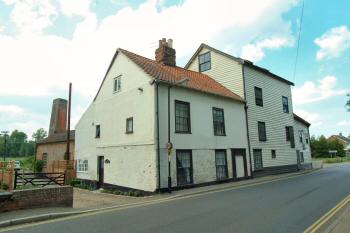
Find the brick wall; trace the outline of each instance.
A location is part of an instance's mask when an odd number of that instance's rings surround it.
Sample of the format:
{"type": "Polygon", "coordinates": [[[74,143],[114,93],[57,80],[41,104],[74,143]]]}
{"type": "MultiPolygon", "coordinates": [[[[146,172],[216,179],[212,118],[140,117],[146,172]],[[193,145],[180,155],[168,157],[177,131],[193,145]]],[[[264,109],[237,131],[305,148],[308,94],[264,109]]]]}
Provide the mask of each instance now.
{"type": "Polygon", "coordinates": [[[69,186],[59,186],[57,187],[46,187],[38,189],[17,190],[13,191],[12,200],[0,201],[0,212],[22,209],[27,209],[41,207],[72,207],[73,203],[73,187],[69,186]]]}

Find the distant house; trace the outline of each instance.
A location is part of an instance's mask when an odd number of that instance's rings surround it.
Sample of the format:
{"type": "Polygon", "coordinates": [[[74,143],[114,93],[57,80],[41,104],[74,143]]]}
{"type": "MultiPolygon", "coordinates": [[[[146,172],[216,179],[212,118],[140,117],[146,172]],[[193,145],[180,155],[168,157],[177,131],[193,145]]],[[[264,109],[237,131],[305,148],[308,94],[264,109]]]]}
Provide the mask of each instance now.
{"type": "MultiPolygon", "coordinates": [[[[66,128],[67,110],[67,101],[61,98],[53,100],[53,103],[48,137],[38,142],[36,148],[36,160],[44,160],[44,165],[43,172],[52,172],[59,171],[59,162],[65,159],[66,150],[67,146],[67,132],[66,128]]],[[[75,140],[75,131],[71,129],[70,134],[70,160],[74,160],[75,140]]]]}
{"type": "Polygon", "coordinates": [[[343,133],[339,133],[339,135],[333,135],[329,137],[329,140],[335,139],[339,141],[339,142],[343,144],[344,148],[344,151],[345,149],[347,155],[350,155],[350,137],[346,137],[341,134],[343,133]]]}

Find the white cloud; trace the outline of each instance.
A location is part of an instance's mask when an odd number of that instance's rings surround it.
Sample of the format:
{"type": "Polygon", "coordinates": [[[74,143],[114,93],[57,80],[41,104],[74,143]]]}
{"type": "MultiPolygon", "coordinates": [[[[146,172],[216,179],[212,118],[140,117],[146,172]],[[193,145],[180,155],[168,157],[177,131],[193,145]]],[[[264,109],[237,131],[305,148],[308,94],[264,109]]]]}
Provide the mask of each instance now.
{"type": "Polygon", "coordinates": [[[316,113],[309,112],[301,109],[294,109],[294,111],[297,115],[301,117],[310,123],[312,127],[316,127],[322,125],[321,117],[320,114],[316,113]]]}
{"type": "MultiPolygon", "coordinates": [[[[187,60],[203,41],[220,49],[228,48],[227,52],[238,55],[243,46],[258,40],[257,45],[263,52],[267,49],[274,49],[285,44],[284,39],[288,40],[292,37],[291,24],[283,19],[282,14],[287,12],[297,4],[297,0],[250,0],[237,2],[229,0],[214,1],[202,0],[199,5],[197,0],[186,0],[181,4],[165,7],[161,1],[149,0],[136,8],[126,6],[114,14],[98,20],[88,0],[78,1],[69,0],[54,2],[47,0],[2,0],[12,7],[11,18],[17,29],[17,35],[6,35],[0,32],[0,96],[57,96],[67,89],[68,82],[72,82],[74,94],[90,100],[94,97],[100,84],[115,50],[119,47],[124,48],[148,57],[153,58],[158,40],[164,37],[173,38],[179,64],[187,60]],[[46,33],[50,28],[52,33],[56,22],[60,17],[81,16],[81,21],[76,25],[71,38],[46,33]],[[215,11],[215,17],[202,17],[214,14],[215,11]]],[[[81,112],[74,102],[72,111],[81,112]]]]}
{"type": "Polygon", "coordinates": [[[337,126],[350,126],[350,121],[346,120],[342,120],[344,121],[339,121],[337,124],[337,126]]]}
{"type": "Polygon", "coordinates": [[[340,26],[331,29],[325,33],[320,37],[315,39],[314,41],[320,48],[317,53],[316,55],[316,59],[319,60],[334,58],[341,56],[346,50],[350,48],[350,32],[347,26],[340,26]]]}
{"type": "Polygon", "coordinates": [[[16,115],[19,114],[23,113],[24,110],[20,107],[15,105],[0,105],[0,114],[16,115]]]}
{"type": "Polygon", "coordinates": [[[249,60],[255,62],[262,60],[265,56],[265,50],[268,49],[278,49],[282,47],[291,46],[295,43],[293,43],[293,38],[272,37],[274,38],[265,39],[256,43],[251,43],[244,46],[243,47],[241,53],[241,57],[249,60]]]}
{"type": "Polygon", "coordinates": [[[53,22],[57,15],[56,7],[48,0],[3,0],[6,4],[10,5],[14,5],[13,9],[11,13],[11,20],[15,23],[17,30],[21,33],[41,33],[44,29],[49,27],[53,25],[53,22]]]}
{"type": "Polygon", "coordinates": [[[11,15],[21,34],[14,36],[8,36],[0,34],[0,63],[2,67],[0,71],[0,95],[42,96],[53,95],[66,86],[69,81],[73,81],[74,91],[83,95],[91,97],[95,94],[112,56],[118,46],[153,58],[157,40],[163,37],[173,38],[179,60],[188,58],[201,42],[207,42],[219,47],[229,44],[231,48],[229,52],[238,53],[240,48],[253,40],[261,39],[259,45],[261,49],[274,48],[286,43],[283,38],[291,38],[290,23],[282,20],[282,14],[295,6],[295,0],[283,1],[276,0],[260,1],[255,0],[243,1],[238,5],[234,1],[224,0],[219,4],[213,1],[206,0],[199,3],[195,0],[184,1],[182,5],[163,7],[159,1],[150,0],[142,4],[136,9],[125,7],[114,14],[98,21],[95,14],[89,10],[89,1],[79,1],[79,5],[74,1],[63,1],[60,6],[64,13],[70,15],[83,15],[83,21],[77,24],[72,39],[51,35],[44,34],[43,30],[50,27],[54,22],[57,12],[54,4],[50,4],[49,0],[41,1],[32,0],[16,1],[5,0],[14,6],[11,15]],[[211,15],[214,10],[216,17],[203,17],[203,15],[211,15]],[[200,24],[197,20],[188,19],[201,18],[200,24]],[[280,35],[276,38],[270,35],[280,35]]]}
{"type": "Polygon", "coordinates": [[[49,122],[49,114],[40,114],[34,113],[29,110],[16,105],[0,105],[0,130],[9,130],[10,132],[16,129],[23,131],[27,134],[30,139],[33,132],[39,128],[43,127],[47,129],[49,122]]]}
{"type": "Polygon", "coordinates": [[[90,8],[91,0],[78,0],[80,1],[74,0],[60,0],[60,6],[63,14],[67,15],[68,16],[78,15],[79,16],[87,16],[90,12],[90,8]]]}
{"type": "Polygon", "coordinates": [[[336,96],[345,95],[347,92],[347,90],[341,89],[336,88],[336,84],[337,80],[335,76],[326,76],[322,79],[317,81],[318,82],[310,81],[306,81],[302,86],[298,87],[294,87],[292,91],[293,93],[293,103],[297,105],[306,104],[320,101],[336,96]]]}

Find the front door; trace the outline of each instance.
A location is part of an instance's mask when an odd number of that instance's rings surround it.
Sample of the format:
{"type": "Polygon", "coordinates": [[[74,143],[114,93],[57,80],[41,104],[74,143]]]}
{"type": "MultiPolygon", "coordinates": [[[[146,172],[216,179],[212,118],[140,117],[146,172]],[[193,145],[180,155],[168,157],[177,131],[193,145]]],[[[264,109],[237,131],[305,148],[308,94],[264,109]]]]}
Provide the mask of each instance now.
{"type": "Polygon", "coordinates": [[[102,188],[103,187],[104,179],[104,156],[98,156],[98,164],[97,162],[98,167],[97,171],[98,179],[98,188],[102,188]]]}
{"type": "Polygon", "coordinates": [[[248,175],[247,172],[247,167],[246,150],[244,149],[232,149],[231,151],[232,155],[232,159],[233,177],[234,179],[238,179],[249,176],[248,175]]]}

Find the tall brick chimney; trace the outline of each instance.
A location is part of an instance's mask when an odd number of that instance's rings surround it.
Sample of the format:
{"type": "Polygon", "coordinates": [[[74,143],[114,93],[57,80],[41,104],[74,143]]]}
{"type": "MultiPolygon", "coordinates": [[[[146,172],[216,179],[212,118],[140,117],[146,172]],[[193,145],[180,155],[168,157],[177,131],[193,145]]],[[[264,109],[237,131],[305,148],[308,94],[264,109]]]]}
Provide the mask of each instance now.
{"type": "Polygon", "coordinates": [[[66,132],[67,116],[67,100],[59,98],[58,99],[54,99],[53,102],[51,116],[49,130],[49,135],[51,135],[57,133],[61,133],[66,132]]]}
{"type": "Polygon", "coordinates": [[[176,66],[176,51],[172,47],[173,42],[172,39],[168,39],[167,42],[165,38],[161,39],[163,40],[159,40],[159,47],[156,49],[155,54],[155,60],[159,63],[170,66],[176,66]]]}

